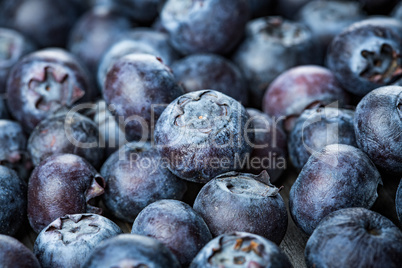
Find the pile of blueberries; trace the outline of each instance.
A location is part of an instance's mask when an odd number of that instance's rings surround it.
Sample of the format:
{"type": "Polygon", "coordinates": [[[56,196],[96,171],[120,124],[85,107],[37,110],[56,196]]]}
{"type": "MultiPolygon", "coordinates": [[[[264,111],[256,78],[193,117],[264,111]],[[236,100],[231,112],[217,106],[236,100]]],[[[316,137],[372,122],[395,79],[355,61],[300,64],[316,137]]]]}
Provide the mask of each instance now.
{"type": "Polygon", "coordinates": [[[305,250],[306,267],[402,267],[402,42],[402,2],[395,0],[74,0],[0,0],[0,169],[0,267],[131,267],[136,268],[203,267],[299,267],[278,247],[286,235],[289,214],[298,228],[309,236],[305,250]],[[388,210],[398,216],[391,219],[371,210],[383,185],[394,185],[388,210]],[[299,173],[291,188],[287,205],[281,195],[286,168],[299,173]],[[28,232],[36,238],[32,251],[21,242],[28,232]],[[132,224],[131,234],[125,234],[115,222],[132,224]]]}

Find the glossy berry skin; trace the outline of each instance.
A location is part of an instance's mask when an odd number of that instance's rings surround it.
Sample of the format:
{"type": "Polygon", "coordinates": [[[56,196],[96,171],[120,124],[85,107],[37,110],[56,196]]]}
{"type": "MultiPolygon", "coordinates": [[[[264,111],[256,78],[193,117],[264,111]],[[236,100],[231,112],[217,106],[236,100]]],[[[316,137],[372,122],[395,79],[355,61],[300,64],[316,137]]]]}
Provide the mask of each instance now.
{"type": "Polygon", "coordinates": [[[306,263],[309,268],[314,267],[318,268],[325,267],[383,267],[394,268],[401,267],[402,263],[402,231],[388,219],[378,213],[362,208],[345,208],[332,213],[322,220],[307,242],[305,253],[306,263]]]}
{"type": "Polygon", "coordinates": [[[168,167],[172,173],[183,179],[204,184],[219,174],[240,168],[237,162],[241,161],[252,150],[250,142],[254,141],[254,131],[247,131],[246,126],[249,116],[243,106],[235,100],[219,92],[212,90],[202,90],[185,94],[173,101],[163,112],[156,124],[154,136],[156,145],[162,157],[167,160],[168,167]]]}
{"type": "Polygon", "coordinates": [[[141,53],[153,55],[161,59],[163,63],[169,66],[180,57],[170,44],[168,35],[148,28],[137,28],[128,32],[111,46],[105,53],[100,61],[97,75],[98,83],[103,91],[104,82],[109,68],[119,59],[124,56],[134,53],[141,53]]]}
{"type": "Polygon", "coordinates": [[[402,178],[397,189],[396,195],[396,199],[395,201],[397,216],[399,220],[399,221],[402,225],[402,178]]]}
{"type": "Polygon", "coordinates": [[[61,49],[49,48],[29,54],[21,59],[12,69],[10,73],[7,85],[7,98],[9,110],[14,118],[18,120],[24,128],[24,132],[31,132],[38,123],[62,108],[70,107],[79,100],[89,100],[92,90],[91,86],[88,80],[88,74],[76,58],[66,51],[61,49]]]}
{"type": "Polygon", "coordinates": [[[250,108],[248,108],[247,111],[254,126],[255,140],[252,146],[253,150],[250,155],[250,159],[243,171],[247,173],[260,174],[264,169],[268,172],[271,182],[275,182],[286,168],[287,166],[287,139],[286,134],[279,125],[273,118],[258,110],[250,108]]]}
{"type": "Polygon", "coordinates": [[[288,218],[286,207],[284,202],[279,192],[280,190],[270,183],[268,174],[264,171],[260,175],[256,175],[244,173],[231,172],[218,176],[205,185],[199,193],[194,203],[194,209],[203,217],[214,237],[225,233],[229,233],[237,231],[253,233],[264,237],[274,242],[279,245],[286,233],[288,218]]]}
{"type": "Polygon", "coordinates": [[[41,268],[41,266],[33,253],[23,244],[16,239],[12,237],[5,235],[0,235],[0,267],[8,267],[31,268],[41,268]]]}
{"type": "Polygon", "coordinates": [[[121,229],[114,223],[110,220],[102,216],[94,214],[75,214],[68,215],[58,218],[41,231],[35,241],[34,247],[33,251],[43,268],[62,267],[81,267],[86,259],[97,245],[104,240],[118,235],[122,233],[121,229]]]}
{"type": "Polygon", "coordinates": [[[165,199],[181,199],[186,189],[186,184],[170,172],[166,167],[165,161],[161,158],[156,149],[151,148],[150,144],[128,143],[110,156],[102,167],[101,172],[107,183],[103,200],[107,208],[118,218],[132,223],[140,211],[150,204],[158,200],[165,199]]]}
{"type": "Polygon", "coordinates": [[[115,5],[123,12],[129,16],[134,20],[144,23],[148,23],[153,21],[157,16],[165,1],[166,0],[112,0],[111,3],[115,5]]]}
{"type": "Polygon", "coordinates": [[[187,267],[200,250],[213,238],[205,222],[190,206],[183,202],[175,200],[161,200],[151,204],[142,210],[134,221],[131,233],[141,235],[148,236],[157,239],[173,252],[183,267],[187,267]]]}
{"type": "Polygon", "coordinates": [[[104,241],[95,248],[82,267],[85,268],[98,268],[121,267],[149,267],[162,268],[166,267],[177,268],[181,267],[178,261],[171,251],[170,251],[161,243],[154,239],[149,237],[131,234],[122,234],[104,241]]]}
{"type": "Polygon", "coordinates": [[[6,84],[8,75],[11,68],[21,57],[35,50],[36,48],[34,44],[24,36],[20,33],[11,29],[4,28],[0,28],[0,94],[4,94],[6,91],[6,84]]]}
{"type": "Polygon", "coordinates": [[[97,125],[88,118],[75,112],[74,114],[62,114],[51,117],[40,122],[33,131],[30,136],[28,142],[28,150],[31,156],[34,165],[37,166],[42,161],[51,155],[60,154],[75,154],[84,158],[93,166],[98,169],[100,168],[103,163],[104,157],[104,149],[99,144],[99,133],[97,125]]]}
{"type": "Polygon", "coordinates": [[[401,77],[402,69],[401,49],[402,45],[401,28],[402,24],[396,20],[388,19],[367,19],[353,24],[344,30],[332,40],[328,50],[327,60],[327,64],[341,84],[345,89],[356,95],[363,96],[378,87],[391,84],[401,77]]]}
{"type": "Polygon", "coordinates": [[[330,213],[343,208],[354,207],[359,207],[370,208],[378,197],[377,190],[378,185],[382,183],[381,176],[372,162],[362,151],[352,146],[341,144],[333,144],[325,147],[320,151],[312,155],[301,171],[297,179],[290,190],[289,205],[290,213],[296,225],[306,233],[310,235],[314,230],[322,219],[330,213]]]}
{"type": "Polygon", "coordinates": [[[218,55],[212,54],[193,54],[175,62],[171,67],[175,76],[177,82],[183,87],[186,92],[190,92],[207,89],[213,89],[229,96],[235,99],[244,105],[247,105],[248,97],[248,91],[245,79],[238,67],[231,62],[218,55]]]}
{"type": "Polygon", "coordinates": [[[34,231],[38,233],[54,220],[67,214],[86,213],[91,213],[102,214],[102,209],[97,206],[96,198],[100,196],[104,193],[105,184],[104,180],[90,164],[82,158],[78,156],[70,154],[59,154],[47,158],[36,167],[32,173],[28,185],[28,217],[30,224],[34,231]]]}
{"type": "Polygon", "coordinates": [[[331,71],[323,67],[312,65],[305,65],[292,68],[284,72],[273,81],[266,91],[262,102],[263,111],[269,115],[273,116],[277,119],[282,116],[287,117],[301,114],[303,110],[314,104],[318,103],[322,105],[326,105],[338,101],[341,106],[349,103],[350,99],[349,95],[340,85],[331,71]]]}
{"type": "Polygon", "coordinates": [[[232,59],[242,70],[246,77],[250,88],[251,98],[250,103],[254,106],[259,106],[264,93],[269,84],[280,74],[293,66],[313,63],[313,43],[312,34],[310,30],[302,24],[285,20],[280,17],[264,17],[249,21],[247,25],[245,38],[235,52],[232,59]]]}
{"type": "Polygon", "coordinates": [[[244,28],[249,16],[249,6],[245,0],[200,0],[196,1],[188,0],[168,0],[161,11],[161,23],[163,28],[169,33],[172,44],[179,52],[186,55],[197,53],[213,53],[222,54],[230,52],[237,44],[242,37],[244,28]]]}
{"type": "Polygon", "coordinates": [[[75,24],[70,34],[68,42],[68,49],[82,61],[90,71],[90,75],[95,79],[99,63],[103,55],[110,46],[124,33],[130,30],[132,26],[131,20],[110,5],[100,5],[94,7],[85,13],[75,24]]]}
{"type": "Polygon", "coordinates": [[[176,84],[174,77],[169,67],[162,63],[157,57],[147,54],[130,54],[121,58],[111,66],[107,74],[104,85],[104,99],[108,105],[113,105],[115,109],[114,113],[117,118],[120,117],[128,121],[126,125],[120,124],[120,128],[124,128],[128,140],[148,140],[151,136],[154,124],[168,103],[184,93],[183,89],[176,84]]]}
{"type": "Polygon", "coordinates": [[[12,1],[1,1],[0,6],[0,24],[6,27],[14,29],[22,33],[28,37],[41,47],[64,47],[67,40],[67,34],[70,30],[76,20],[78,19],[79,13],[77,6],[70,3],[72,1],[56,0],[16,0],[12,1]]]}
{"type": "Polygon", "coordinates": [[[191,264],[189,268],[222,268],[237,267],[242,268],[255,267],[278,268],[291,268],[292,266],[288,258],[276,244],[267,239],[258,235],[245,232],[232,232],[234,233],[220,235],[211,241],[200,251],[191,264]]]}
{"type": "Polygon", "coordinates": [[[402,175],[402,139],[401,135],[402,129],[402,87],[398,86],[387,86],[374,90],[363,98],[358,105],[356,109],[355,120],[354,124],[356,137],[358,146],[368,155],[377,166],[390,172],[402,175]]]}
{"type": "Polygon", "coordinates": [[[15,235],[24,222],[26,215],[27,197],[26,199],[27,185],[23,180],[19,178],[16,172],[4,166],[0,166],[0,207],[2,208],[0,214],[0,234],[10,235],[11,236],[15,235]]]}
{"type": "Polygon", "coordinates": [[[294,167],[296,167],[300,171],[312,154],[319,151],[327,145],[334,144],[345,144],[357,147],[354,129],[354,110],[342,109],[327,107],[324,108],[310,109],[305,110],[295,122],[295,125],[290,133],[288,143],[290,159],[294,167]]]}
{"type": "Polygon", "coordinates": [[[311,29],[313,37],[316,43],[316,48],[320,50],[315,54],[321,58],[319,62],[324,63],[327,47],[331,41],[337,34],[341,33],[343,29],[356,22],[365,18],[365,16],[360,4],[356,2],[335,0],[328,1],[324,1],[314,0],[316,1],[311,1],[302,7],[299,11],[298,20],[306,25],[311,29]]]}

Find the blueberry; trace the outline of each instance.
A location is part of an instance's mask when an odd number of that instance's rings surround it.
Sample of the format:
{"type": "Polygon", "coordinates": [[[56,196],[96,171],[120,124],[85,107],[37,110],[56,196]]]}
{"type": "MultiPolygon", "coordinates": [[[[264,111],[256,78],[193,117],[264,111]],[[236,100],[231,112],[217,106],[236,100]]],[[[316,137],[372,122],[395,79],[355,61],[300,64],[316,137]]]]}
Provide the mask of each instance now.
{"type": "Polygon", "coordinates": [[[92,251],[101,241],[123,233],[117,225],[107,218],[94,214],[75,214],[73,215],[68,215],[58,218],[41,231],[35,241],[34,248],[34,253],[43,268],[50,267],[82,267],[85,260],[92,252],[92,251]]]}
{"type": "Polygon", "coordinates": [[[220,54],[229,52],[235,47],[242,37],[244,28],[249,16],[248,3],[244,0],[167,0],[161,12],[161,19],[162,27],[166,29],[170,36],[172,44],[177,50],[183,54],[205,53],[207,52],[220,54]]]}
{"type": "Polygon", "coordinates": [[[183,89],[176,84],[170,68],[163,64],[157,57],[146,54],[130,54],[121,58],[110,67],[107,74],[104,85],[104,99],[108,105],[112,105],[115,109],[114,113],[118,120],[120,128],[124,128],[128,140],[148,140],[152,135],[153,125],[159,117],[166,105],[179,96],[184,93],[183,89]]]}
{"type": "Polygon", "coordinates": [[[291,268],[292,266],[288,258],[276,244],[260,236],[254,234],[243,232],[235,232],[233,233],[220,235],[208,243],[199,253],[195,258],[189,268],[217,268],[230,267],[249,268],[253,267],[280,268],[291,268]]]}
{"type": "Polygon", "coordinates": [[[178,53],[172,48],[169,42],[169,38],[167,34],[146,28],[137,28],[128,32],[111,46],[104,54],[100,62],[98,72],[98,83],[103,91],[104,82],[109,68],[120,58],[133,53],[141,53],[150,54],[160,58],[168,66],[178,59],[179,57],[178,53]]]}
{"type": "Polygon", "coordinates": [[[167,160],[168,167],[174,174],[183,179],[195,182],[206,183],[217,175],[236,169],[240,169],[239,164],[252,149],[250,143],[254,141],[254,131],[247,128],[252,128],[252,123],[248,122],[249,116],[243,106],[235,100],[219,92],[212,90],[202,90],[185,94],[176,99],[164,110],[156,124],[154,136],[157,147],[162,157],[167,160]]]}
{"type": "Polygon", "coordinates": [[[64,47],[66,43],[67,35],[79,15],[79,11],[76,6],[71,4],[71,1],[49,0],[16,0],[12,1],[1,1],[0,6],[0,24],[6,27],[12,28],[22,33],[34,41],[41,47],[64,47]]]}
{"type": "Polygon", "coordinates": [[[183,267],[187,267],[200,250],[212,239],[211,233],[203,219],[188,205],[180,201],[174,200],[160,200],[148,206],[141,211],[135,220],[131,232],[132,234],[145,235],[156,239],[160,241],[175,254],[177,258],[183,267]]]}
{"type": "Polygon", "coordinates": [[[396,197],[395,201],[396,207],[397,216],[401,224],[402,224],[402,178],[397,189],[396,197]]]}
{"type": "Polygon", "coordinates": [[[402,266],[402,231],[388,219],[378,213],[362,208],[345,208],[332,213],[322,220],[307,242],[305,251],[306,263],[308,267],[379,267],[396,268],[402,266]]]}
{"type": "Polygon", "coordinates": [[[0,267],[7,267],[30,268],[40,268],[41,266],[36,258],[32,252],[23,244],[17,240],[9,236],[3,235],[0,234],[0,267]]]}
{"type": "Polygon", "coordinates": [[[290,159],[294,167],[296,167],[300,171],[312,154],[320,150],[327,145],[334,144],[345,144],[357,147],[354,129],[354,110],[342,109],[327,107],[324,108],[310,109],[305,110],[295,122],[295,124],[289,136],[288,142],[290,159]]]}
{"type": "Polygon", "coordinates": [[[4,166],[0,166],[0,207],[2,208],[0,214],[0,234],[15,235],[24,222],[26,216],[27,196],[26,198],[27,189],[27,185],[23,180],[19,178],[16,172],[4,166]]]}
{"type": "Polygon", "coordinates": [[[6,91],[6,84],[8,75],[10,70],[13,65],[15,65],[20,58],[36,49],[35,45],[33,43],[20,33],[11,29],[4,28],[0,28],[0,94],[4,94],[6,91]]]}
{"type": "Polygon", "coordinates": [[[186,186],[185,182],[179,179],[168,170],[164,161],[153,147],[152,149],[150,144],[128,143],[121,148],[109,157],[102,167],[101,172],[107,183],[103,200],[107,208],[118,218],[129,222],[133,222],[138,213],[149,204],[161,199],[181,199],[186,190],[186,186]]]}
{"type": "Polygon", "coordinates": [[[332,144],[325,147],[320,151],[314,154],[310,157],[290,190],[289,203],[289,207],[291,215],[296,225],[306,233],[311,234],[322,219],[330,213],[342,208],[355,207],[361,207],[370,208],[378,197],[377,190],[378,185],[382,183],[381,176],[372,162],[362,151],[350,145],[338,144],[332,144]]]}
{"type": "Polygon", "coordinates": [[[254,126],[255,139],[253,146],[253,150],[249,157],[249,161],[243,171],[248,173],[259,174],[264,170],[268,172],[271,182],[275,182],[286,168],[287,166],[287,139],[286,134],[275,120],[259,110],[249,108],[247,110],[254,126]]]}
{"type": "Polygon", "coordinates": [[[111,3],[117,6],[121,9],[121,12],[124,12],[136,21],[144,23],[148,23],[153,21],[157,16],[159,12],[165,1],[166,0],[112,0],[111,3]]]}
{"type": "Polygon", "coordinates": [[[356,109],[355,120],[354,124],[356,137],[358,146],[368,155],[377,166],[390,172],[402,174],[402,124],[401,120],[402,116],[402,87],[398,86],[386,86],[374,90],[363,98],[358,105],[356,109]]]}
{"type": "Polygon", "coordinates": [[[38,165],[31,174],[28,185],[28,217],[30,224],[34,231],[38,233],[54,220],[67,214],[86,213],[91,213],[102,214],[102,209],[96,206],[97,197],[101,196],[104,192],[105,184],[104,180],[89,163],[82,158],[78,156],[70,154],[59,154],[47,158],[38,165]]]}
{"type": "Polygon", "coordinates": [[[70,34],[68,42],[68,47],[71,52],[79,58],[80,58],[90,71],[90,75],[95,79],[97,73],[98,65],[103,55],[106,51],[115,41],[115,40],[132,28],[132,22],[120,12],[109,5],[100,5],[94,7],[85,13],[75,24],[70,34]]]}
{"type": "Polygon", "coordinates": [[[236,65],[222,57],[214,54],[194,54],[177,61],[171,66],[177,82],[182,85],[186,92],[190,92],[207,89],[213,89],[229,96],[246,105],[248,100],[248,92],[246,83],[242,73],[236,65]]]}
{"type": "Polygon", "coordinates": [[[57,111],[63,108],[70,107],[79,100],[89,100],[93,90],[88,80],[88,74],[75,57],[66,51],[61,49],[49,48],[29,54],[21,59],[12,69],[8,78],[7,91],[7,97],[9,110],[14,118],[17,119],[28,133],[42,120],[48,117],[57,111]]]}
{"type": "Polygon", "coordinates": [[[161,243],[154,239],[149,237],[131,234],[122,234],[104,241],[95,248],[82,267],[85,268],[99,268],[122,267],[136,267],[140,268],[144,267],[167,268],[177,268],[181,267],[175,256],[161,243]]]}
{"type": "Polygon", "coordinates": [[[277,121],[282,117],[288,117],[297,116],[301,114],[303,110],[315,104],[327,105],[337,101],[341,105],[349,104],[350,100],[350,96],[340,85],[331,71],[321,66],[309,65],[305,66],[300,66],[292,68],[284,72],[273,81],[265,93],[262,104],[264,112],[271,116],[275,116],[277,121]]]}
{"type": "Polygon", "coordinates": [[[233,56],[233,60],[243,71],[249,83],[252,98],[249,102],[255,106],[259,106],[264,92],[271,82],[280,74],[286,70],[297,65],[314,63],[313,54],[313,43],[312,34],[310,30],[302,24],[285,20],[280,17],[263,17],[248,22],[246,30],[246,36],[244,41],[240,45],[233,56]]]}
{"type": "Polygon", "coordinates": [[[388,19],[368,19],[353,24],[344,30],[331,41],[327,56],[327,64],[341,84],[345,89],[359,96],[364,96],[372,90],[380,86],[391,84],[401,78],[402,60],[400,57],[402,44],[401,30],[402,24],[396,20],[388,19]]]}
{"type": "Polygon", "coordinates": [[[101,148],[99,142],[99,132],[96,124],[88,118],[77,113],[72,114],[62,114],[51,117],[40,122],[33,131],[30,136],[28,143],[28,150],[32,158],[33,163],[36,167],[42,161],[51,155],[60,154],[75,154],[80,156],[87,160],[92,165],[96,168],[100,168],[103,163],[104,153],[104,148],[101,148]]]}
{"type": "Polygon", "coordinates": [[[204,186],[199,193],[194,203],[194,208],[203,218],[214,236],[237,231],[244,232],[248,232],[263,236],[279,245],[286,233],[288,218],[286,207],[284,202],[279,192],[280,190],[270,183],[268,174],[264,171],[259,175],[255,175],[243,173],[230,172],[216,177],[204,186]]]}

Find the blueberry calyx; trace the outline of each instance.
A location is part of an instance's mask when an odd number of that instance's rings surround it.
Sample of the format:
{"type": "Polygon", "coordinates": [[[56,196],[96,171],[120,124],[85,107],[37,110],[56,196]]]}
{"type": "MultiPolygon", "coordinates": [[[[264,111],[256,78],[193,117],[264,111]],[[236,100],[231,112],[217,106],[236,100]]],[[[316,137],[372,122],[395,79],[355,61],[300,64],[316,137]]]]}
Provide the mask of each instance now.
{"type": "Polygon", "coordinates": [[[101,214],[102,213],[102,209],[94,205],[96,197],[98,197],[104,194],[105,190],[105,180],[100,175],[96,175],[92,181],[91,185],[87,190],[85,194],[86,198],[86,203],[87,209],[85,210],[89,213],[101,214]]]}

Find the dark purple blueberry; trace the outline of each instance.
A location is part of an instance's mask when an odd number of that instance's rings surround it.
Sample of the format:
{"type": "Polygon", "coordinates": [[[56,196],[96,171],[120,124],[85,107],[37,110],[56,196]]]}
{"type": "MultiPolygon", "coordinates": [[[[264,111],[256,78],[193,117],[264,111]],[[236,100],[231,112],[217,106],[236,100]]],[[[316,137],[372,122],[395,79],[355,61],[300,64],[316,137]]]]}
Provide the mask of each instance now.
{"type": "MultiPolygon", "coordinates": [[[[19,178],[16,172],[4,166],[0,166],[0,209],[1,207],[0,216],[0,234],[15,235],[24,222],[26,217],[27,195],[27,185],[23,180],[19,178]]],[[[1,263],[1,257],[0,260],[0,266],[2,266],[1,263]]]]}
{"type": "Polygon", "coordinates": [[[184,93],[183,89],[176,84],[174,77],[169,67],[162,63],[157,57],[147,54],[130,54],[121,58],[110,67],[107,74],[104,85],[104,99],[108,105],[113,105],[115,114],[120,128],[124,129],[128,140],[148,140],[152,135],[153,125],[159,117],[166,106],[173,100],[184,93]]]}
{"type": "Polygon", "coordinates": [[[302,24],[285,20],[280,17],[264,17],[250,21],[247,25],[245,39],[238,48],[233,57],[234,62],[242,69],[249,83],[252,98],[249,103],[253,106],[259,106],[263,95],[266,89],[269,85],[279,74],[292,67],[297,65],[313,63],[313,41],[311,31],[302,24]]]}
{"type": "Polygon", "coordinates": [[[331,71],[323,67],[314,65],[306,65],[292,68],[284,72],[273,81],[265,93],[262,104],[264,112],[271,116],[274,116],[277,121],[281,117],[285,117],[298,116],[307,108],[313,104],[319,103],[322,105],[327,105],[332,103],[338,101],[341,106],[350,102],[350,97],[348,93],[344,91],[331,71]]]}
{"type": "Polygon", "coordinates": [[[149,205],[140,212],[134,222],[131,232],[132,234],[145,235],[156,239],[163,243],[166,247],[170,249],[177,258],[183,267],[187,267],[198,253],[212,238],[212,236],[204,220],[187,204],[176,200],[161,200],[149,205]]]}
{"type": "Polygon", "coordinates": [[[170,35],[171,41],[176,50],[183,54],[206,53],[215,53],[220,54],[230,52],[238,43],[243,35],[245,25],[249,17],[249,8],[246,0],[168,0],[161,11],[161,23],[163,28],[165,28],[170,35]]]}
{"type": "Polygon", "coordinates": [[[174,254],[161,243],[154,239],[149,237],[131,234],[122,234],[115,237],[105,240],[95,248],[82,267],[85,268],[99,268],[122,267],[126,267],[145,268],[149,267],[162,268],[177,268],[181,267],[174,254]]]}
{"type": "Polygon", "coordinates": [[[117,10],[108,5],[98,5],[86,12],[75,24],[69,36],[68,47],[71,52],[75,55],[87,66],[94,81],[96,76],[99,62],[106,51],[116,40],[118,38],[131,29],[132,25],[131,21],[117,10]]]}
{"type": "Polygon", "coordinates": [[[191,264],[189,268],[222,268],[227,267],[250,268],[291,268],[292,266],[288,258],[277,245],[263,237],[254,234],[243,232],[236,232],[228,234],[221,235],[211,241],[200,251],[191,264]]]}
{"type": "Polygon", "coordinates": [[[88,162],[79,156],[70,154],[61,154],[48,157],[35,168],[30,177],[28,187],[28,217],[30,224],[34,231],[38,233],[54,220],[67,214],[88,213],[102,214],[102,209],[97,206],[97,197],[101,196],[104,192],[105,184],[104,180],[88,162]]]}
{"type": "Polygon", "coordinates": [[[137,28],[127,33],[106,51],[99,65],[98,73],[98,83],[103,92],[104,81],[106,77],[108,69],[119,59],[124,56],[134,53],[141,53],[154,55],[162,60],[164,64],[169,66],[180,57],[175,50],[170,46],[169,39],[167,34],[148,29],[149,28],[137,28]]]}
{"type": "Polygon", "coordinates": [[[401,30],[402,24],[396,20],[392,19],[382,19],[375,18],[357,22],[345,29],[333,39],[329,47],[327,58],[327,64],[343,87],[354,94],[361,96],[365,95],[374,89],[380,86],[391,84],[402,77],[402,41],[401,30]]]}
{"type": "Polygon", "coordinates": [[[385,170],[401,175],[402,173],[402,92],[402,87],[398,86],[387,86],[374,90],[363,98],[358,105],[356,109],[354,126],[358,146],[366,153],[377,166],[385,170]]]}
{"type": "Polygon", "coordinates": [[[237,231],[253,233],[264,237],[274,242],[279,245],[286,233],[288,221],[288,217],[285,204],[279,192],[280,190],[270,183],[268,173],[264,170],[260,175],[256,175],[243,173],[231,172],[218,176],[205,185],[199,193],[194,203],[194,210],[198,212],[203,218],[214,236],[237,231]]]}
{"type": "Polygon", "coordinates": [[[345,28],[353,23],[363,19],[365,17],[360,4],[355,2],[338,0],[324,1],[315,0],[308,3],[301,8],[298,15],[298,20],[308,26],[311,31],[317,47],[316,55],[320,58],[319,62],[324,63],[324,59],[326,54],[327,48],[333,38],[345,28]]]}
{"type": "Polygon", "coordinates": [[[12,69],[8,78],[7,91],[8,104],[9,110],[14,118],[18,120],[24,128],[24,131],[28,133],[41,121],[63,108],[70,107],[79,100],[89,100],[93,90],[89,84],[87,72],[73,56],[65,50],[51,48],[38,51],[30,54],[22,58],[12,69]]]}
{"type": "Polygon", "coordinates": [[[42,47],[64,47],[67,40],[67,35],[80,13],[76,5],[71,4],[70,1],[60,0],[15,0],[11,1],[1,1],[0,6],[0,24],[6,27],[15,29],[33,40],[42,47]]]}
{"type": "Polygon", "coordinates": [[[32,252],[23,244],[16,239],[12,237],[0,234],[0,267],[7,267],[30,268],[41,268],[41,266],[36,258],[32,252]]]}
{"type": "Polygon", "coordinates": [[[10,70],[12,66],[16,64],[19,59],[25,55],[35,50],[35,45],[21,34],[18,32],[10,29],[4,28],[0,28],[0,94],[4,94],[6,91],[6,83],[8,76],[10,70]]]}
{"type": "Polygon", "coordinates": [[[94,214],[76,214],[72,215],[66,215],[55,220],[39,233],[38,237],[36,238],[33,251],[43,268],[62,267],[82,267],[87,257],[91,254],[93,249],[101,242],[106,239],[116,236],[122,233],[121,229],[114,223],[110,220],[102,216],[94,214]]]}
{"type": "Polygon", "coordinates": [[[158,154],[156,149],[151,148],[150,144],[128,143],[110,156],[101,169],[101,174],[105,178],[106,182],[105,194],[103,198],[104,203],[114,216],[129,222],[133,222],[138,213],[148,205],[158,200],[165,199],[181,199],[186,189],[186,184],[170,172],[166,167],[166,161],[158,154]]]}
{"type": "Polygon", "coordinates": [[[345,144],[357,147],[357,145],[354,130],[354,110],[342,109],[331,107],[324,107],[326,108],[309,109],[305,110],[295,122],[295,124],[289,136],[288,143],[290,159],[294,167],[296,167],[300,171],[312,154],[319,151],[327,145],[334,144],[345,144]]]}
{"type": "Polygon", "coordinates": [[[322,219],[330,213],[343,208],[354,207],[361,207],[370,208],[378,197],[377,190],[378,185],[382,183],[381,177],[375,166],[369,158],[360,150],[352,146],[341,144],[333,144],[325,147],[320,151],[312,155],[304,166],[290,191],[289,204],[290,213],[296,225],[306,233],[311,234],[322,219]]]}
{"type": "Polygon", "coordinates": [[[312,1],[313,0],[279,0],[278,2],[277,0],[276,12],[282,16],[283,16],[290,19],[295,19],[299,11],[303,6],[312,1]]]}
{"type": "Polygon", "coordinates": [[[75,154],[84,158],[92,165],[96,168],[99,169],[103,163],[104,157],[104,148],[100,147],[99,131],[97,125],[88,118],[77,113],[71,114],[68,113],[54,116],[40,122],[32,132],[28,141],[28,150],[31,156],[34,165],[37,166],[42,161],[51,155],[60,154],[75,154]]]}
{"type": "Polygon", "coordinates": [[[287,166],[287,138],[285,133],[276,121],[272,118],[258,110],[249,108],[247,111],[254,126],[255,140],[252,146],[253,150],[246,164],[245,168],[241,169],[245,172],[256,174],[260,174],[264,169],[268,172],[271,182],[275,182],[286,168],[287,166]]]}
{"type": "Polygon", "coordinates": [[[9,120],[0,120],[0,165],[6,166],[16,171],[21,179],[27,180],[32,169],[32,163],[28,152],[26,147],[27,145],[27,139],[20,124],[9,120]]]}
{"type": "Polygon", "coordinates": [[[396,206],[397,217],[402,225],[402,178],[397,189],[395,202],[396,206]]]}
{"type": "Polygon", "coordinates": [[[154,136],[156,145],[163,159],[167,160],[168,167],[174,174],[183,179],[204,184],[218,175],[229,171],[241,169],[237,162],[242,161],[252,149],[251,144],[254,140],[254,131],[249,129],[249,116],[244,107],[234,99],[214,90],[203,90],[185,94],[176,99],[164,110],[156,124],[154,136]]]}
{"type": "Polygon", "coordinates": [[[402,266],[402,231],[388,219],[378,213],[362,208],[346,208],[333,212],[322,220],[307,242],[305,253],[306,263],[308,268],[335,267],[377,267],[398,268],[402,266]]]}
{"type": "Polygon", "coordinates": [[[136,21],[144,23],[148,23],[153,21],[157,16],[165,1],[166,0],[111,0],[110,2],[118,7],[123,12],[129,16],[136,21]]]}
{"type": "Polygon", "coordinates": [[[171,66],[177,82],[182,86],[186,92],[190,92],[207,89],[212,89],[225,94],[235,99],[244,105],[247,105],[248,99],[248,90],[245,79],[238,67],[231,62],[218,55],[212,54],[194,54],[176,62],[171,66]]]}

